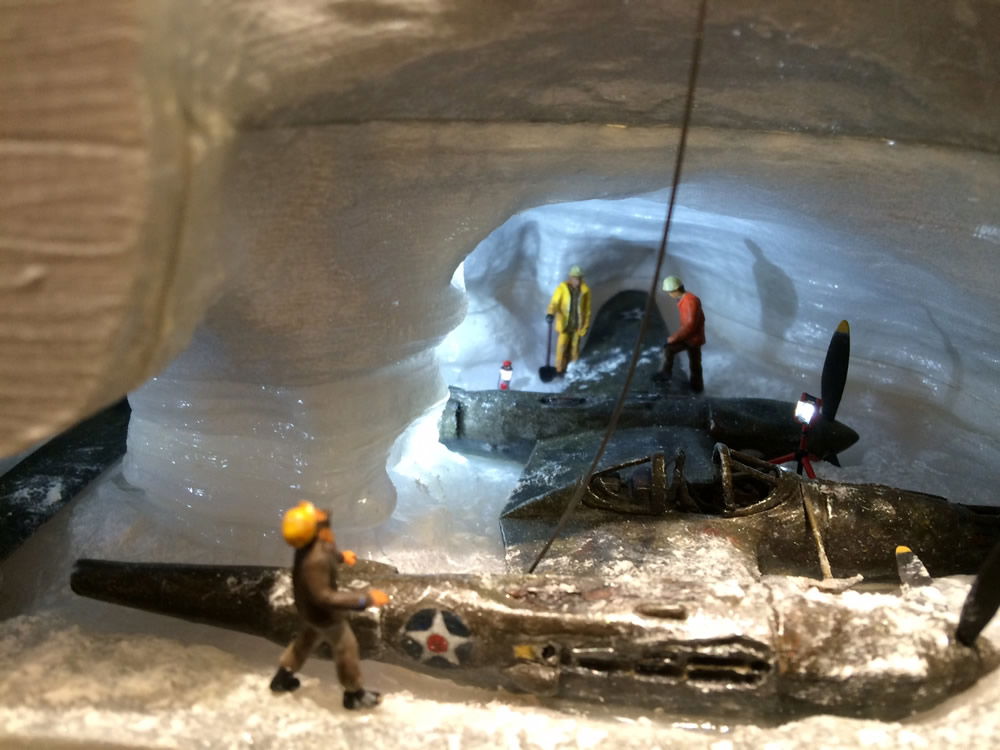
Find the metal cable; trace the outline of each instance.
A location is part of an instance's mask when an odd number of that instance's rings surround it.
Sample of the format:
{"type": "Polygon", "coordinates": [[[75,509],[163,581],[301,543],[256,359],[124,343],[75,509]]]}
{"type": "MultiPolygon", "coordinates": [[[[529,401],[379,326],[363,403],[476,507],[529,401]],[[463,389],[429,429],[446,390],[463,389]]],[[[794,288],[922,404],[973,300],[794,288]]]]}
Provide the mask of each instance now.
{"type": "Polygon", "coordinates": [[[666,250],[680,181],[694,99],[695,86],[699,69],[707,6],[707,0],[700,0],[695,32],[685,105],[665,225],[658,251],[657,260],[640,327],[627,372],[626,378],[602,440],[588,470],[576,488],[554,531],[527,571],[533,573],[562,531],[581,500],[584,490],[588,486],[605,451],[611,436],[615,431],[641,352],[643,341],[647,331],[666,250]]]}

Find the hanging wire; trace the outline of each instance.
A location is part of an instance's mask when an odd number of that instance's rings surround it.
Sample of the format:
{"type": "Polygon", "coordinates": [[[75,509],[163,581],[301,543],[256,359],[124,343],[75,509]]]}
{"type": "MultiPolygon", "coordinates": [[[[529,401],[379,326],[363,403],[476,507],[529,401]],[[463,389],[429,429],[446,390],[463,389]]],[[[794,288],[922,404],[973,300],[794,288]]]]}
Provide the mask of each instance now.
{"type": "Polygon", "coordinates": [[[533,573],[562,531],[581,500],[584,490],[588,486],[605,451],[611,436],[615,431],[634,375],[651,316],[668,241],[682,169],[693,106],[695,89],[700,63],[707,6],[707,0],[701,0],[698,11],[685,105],[665,223],[658,251],[657,259],[639,331],[631,357],[625,380],[601,442],[589,468],[578,484],[555,529],[529,568],[527,573],[533,573]]]}

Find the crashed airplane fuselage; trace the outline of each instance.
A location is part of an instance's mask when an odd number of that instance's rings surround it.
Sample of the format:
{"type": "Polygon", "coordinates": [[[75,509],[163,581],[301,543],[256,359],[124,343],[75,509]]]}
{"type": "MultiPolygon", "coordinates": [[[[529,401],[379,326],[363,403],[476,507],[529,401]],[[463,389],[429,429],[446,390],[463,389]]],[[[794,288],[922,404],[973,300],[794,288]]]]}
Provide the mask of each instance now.
{"type": "MultiPolygon", "coordinates": [[[[377,587],[390,595],[387,606],[349,615],[364,656],[469,685],[525,692],[541,696],[656,708],[676,714],[778,721],[814,712],[895,719],[932,705],[972,684],[994,661],[987,646],[969,650],[951,638],[954,616],[940,600],[911,591],[909,597],[877,593],[823,593],[792,577],[745,583],[660,579],[643,576],[587,577],[544,575],[403,575],[379,563],[362,562],[341,574],[347,588],[377,587]]],[[[283,568],[120,563],[81,559],[73,573],[72,590],[84,596],[262,636],[284,646],[300,623],[293,604],[290,572],[283,568]]]]}
{"type": "MultiPolygon", "coordinates": [[[[602,393],[552,393],[505,391],[467,391],[453,386],[439,425],[440,441],[453,450],[484,455],[500,455],[527,461],[537,443],[605,429],[618,395],[602,393]]],[[[722,442],[742,450],[752,449],[766,456],[779,456],[796,450],[801,434],[801,427],[793,419],[794,403],[764,398],[718,398],[668,394],[655,391],[636,391],[627,396],[619,421],[620,429],[648,428],[675,428],[688,430],[704,435],[709,449],[714,442],[722,442]]],[[[859,440],[857,433],[842,423],[819,419],[811,431],[810,450],[820,456],[842,452],[859,440]]]]}

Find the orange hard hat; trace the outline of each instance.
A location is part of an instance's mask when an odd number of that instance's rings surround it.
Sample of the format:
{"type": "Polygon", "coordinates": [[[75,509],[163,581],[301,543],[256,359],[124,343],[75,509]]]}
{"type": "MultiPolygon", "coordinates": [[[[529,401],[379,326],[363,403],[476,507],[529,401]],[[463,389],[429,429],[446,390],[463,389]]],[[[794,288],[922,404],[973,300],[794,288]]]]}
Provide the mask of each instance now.
{"type": "Polygon", "coordinates": [[[315,538],[319,524],[328,520],[328,514],[324,511],[317,509],[312,502],[303,500],[295,507],[287,511],[284,515],[282,523],[282,534],[287,543],[296,548],[304,547],[315,538]]]}

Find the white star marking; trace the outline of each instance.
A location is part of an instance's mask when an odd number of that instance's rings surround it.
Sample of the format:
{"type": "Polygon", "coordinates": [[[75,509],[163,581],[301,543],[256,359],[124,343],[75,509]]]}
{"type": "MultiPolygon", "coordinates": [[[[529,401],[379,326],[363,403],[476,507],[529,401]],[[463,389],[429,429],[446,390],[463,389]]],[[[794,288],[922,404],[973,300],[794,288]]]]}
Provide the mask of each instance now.
{"type": "Polygon", "coordinates": [[[455,666],[461,665],[454,650],[471,639],[456,635],[449,632],[445,624],[441,611],[436,610],[431,626],[428,630],[406,630],[406,635],[421,645],[423,649],[420,659],[421,662],[426,662],[436,656],[443,658],[455,666]],[[435,642],[440,643],[442,638],[447,647],[443,650],[432,650],[429,645],[435,642]]]}

